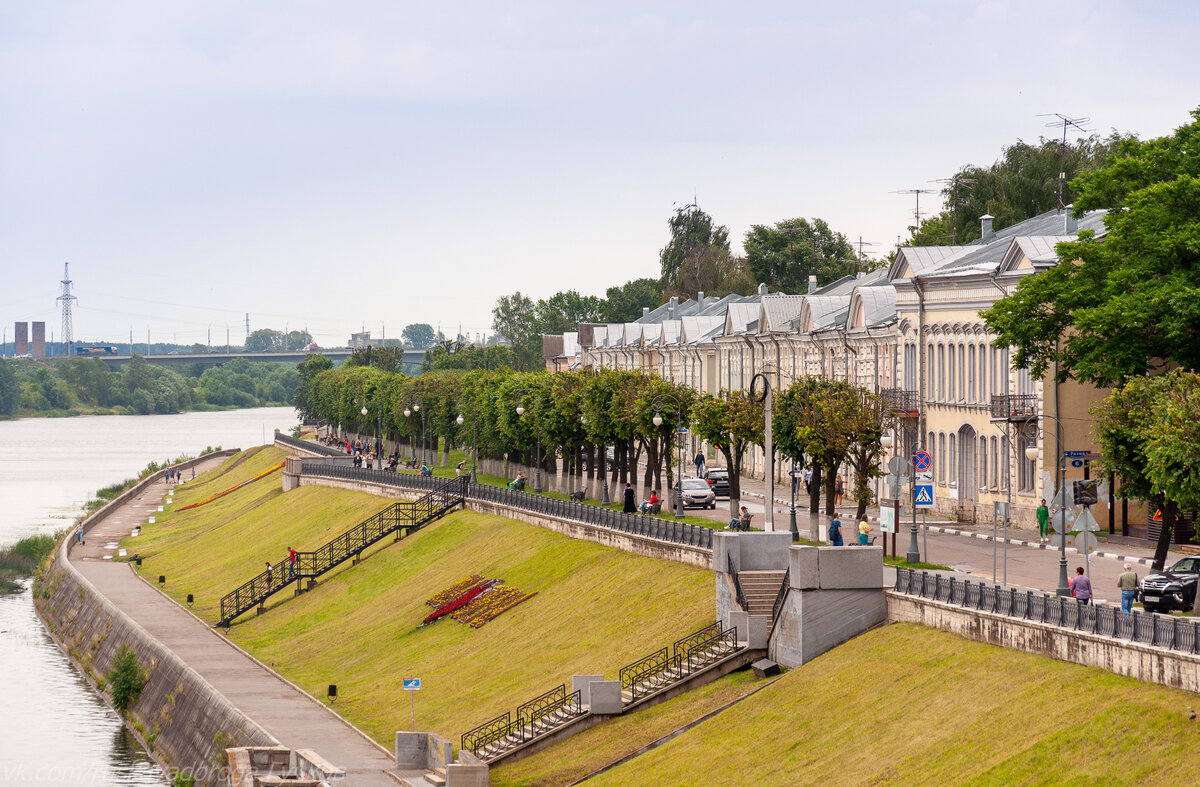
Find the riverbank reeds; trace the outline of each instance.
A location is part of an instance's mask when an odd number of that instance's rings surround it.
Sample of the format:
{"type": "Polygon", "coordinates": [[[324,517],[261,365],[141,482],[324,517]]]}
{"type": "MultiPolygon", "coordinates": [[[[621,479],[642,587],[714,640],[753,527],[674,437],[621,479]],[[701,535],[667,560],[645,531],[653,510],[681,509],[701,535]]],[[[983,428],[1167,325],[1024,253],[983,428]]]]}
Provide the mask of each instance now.
{"type": "Polygon", "coordinates": [[[14,545],[0,550],[0,593],[13,593],[19,591],[21,586],[18,580],[32,575],[38,566],[53,550],[65,531],[60,531],[54,534],[39,534],[23,538],[14,545]]]}

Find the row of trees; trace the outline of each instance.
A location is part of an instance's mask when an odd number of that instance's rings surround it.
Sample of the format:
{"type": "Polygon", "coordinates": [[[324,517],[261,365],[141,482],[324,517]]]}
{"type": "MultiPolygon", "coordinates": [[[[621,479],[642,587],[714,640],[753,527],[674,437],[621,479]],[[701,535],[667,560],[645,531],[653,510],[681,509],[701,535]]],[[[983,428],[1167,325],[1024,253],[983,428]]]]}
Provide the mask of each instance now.
{"type": "Polygon", "coordinates": [[[135,354],[122,370],[112,370],[98,358],[70,358],[51,363],[23,363],[0,360],[0,416],[11,416],[44,412],[127,412],[140,414],[169,413],[224,407],[248,407],[292,404],[301,377],[294,367],[234,359],[220,367],[192,368],[192,375],[154,364],[135,354]]]}
{"type": "MultiPolygon", "coordinates": [[[[613,483],[632,480],[639,463],[645,462],[644,485],[664,489],[674,486],[676,467],[672,461],[677,422],[690,427],[697,436],[721,452],[730,471],[731,505],[735,511],[740,501],[739,479],[748,449],[764,445],[764,404],[745,391],[702,394],[651,375],[615,370],[557,373],[516,373],[509,370],[442,371],[411,378],[367,366],[327,368],[313,355],[297,395],[297,404],[305,417],[323,418],[352,431],[371,435],[381,428],[384,437],[416,444],[421,438],[422,414],[429,444],[470,446],[477,441],[480,457],[511,457],[533,465],[539,437],[544,471],[557,472],[560,459],[567,474],[580,475],[585,465],[590,480],[604,446],[614,446],[613,483]]],[[[803,379],[775,397],[773,444],[787,462],[813,470],[809,509],[818,512],[823,492],[827,511],[832,511],[837,470],[848,461],[857,478],[850,497],[858,502],[860,517],[873,498],[869,479],[877,475],[884,413],[881,401],[873,395],[837,380],[803,379]]]]}

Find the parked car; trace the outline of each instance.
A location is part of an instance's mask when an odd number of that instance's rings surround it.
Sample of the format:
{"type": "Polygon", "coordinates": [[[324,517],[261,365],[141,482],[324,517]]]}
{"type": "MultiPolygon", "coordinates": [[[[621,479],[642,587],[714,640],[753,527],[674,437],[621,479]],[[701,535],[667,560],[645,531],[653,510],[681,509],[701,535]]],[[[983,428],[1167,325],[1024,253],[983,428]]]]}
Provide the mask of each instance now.
{"type": "Polygon", "coordinates": [[[1185,557],[1178,561],[1164,572],[1149,575],[1140,582],[1139,596],[1145,610],[1153,612],[1178,610],[1186,611],[1194,608],[1197,588],[1200,583],[1200,557],[1185,557]]]}
{"type": "Polygon", "coordinates": [[[713,468],[705,471],[703,478],[709,485],[716,496],[721,496],[728,497],[730,493],[729,478],[727,470],[723,468],[713,468]]]}
{"type": "Polygon", "coordinates": [[[683,505],[685,509],[690,506],[695,507],[716,509],[716,496],[712,488],[706,480],[698,478],[685,478],[681,480],[683,505]]]}

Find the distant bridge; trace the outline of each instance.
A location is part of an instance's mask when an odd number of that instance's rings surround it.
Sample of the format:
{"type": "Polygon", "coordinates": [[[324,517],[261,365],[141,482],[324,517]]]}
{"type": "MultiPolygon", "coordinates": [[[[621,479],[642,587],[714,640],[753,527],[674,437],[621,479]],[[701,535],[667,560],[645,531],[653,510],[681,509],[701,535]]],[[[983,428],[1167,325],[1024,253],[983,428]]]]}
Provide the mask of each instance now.
{"type": "MultiPolygon", "coordinates": [[[[182,366],[200,364],[207,366],[216,366],[224,364],[235,358],[243,358],[251,361],[300,364],[310,353],[306,351],[286,351],[246,352],[222,353],[218,352],[206,353],[164,354],[143,356],[148,363],[170,366],[182,366]]],[[[322,350],[311,353],[322,355],[333,361],[336,365],[341,363],[352,354],[352,350],[344,349],[322,350]]],[[[130,359],[130,355],[113,355],[111,356],[96,356],[113,370],[127,365],[130,359]]],[[[423,363],[425,351],[404,349],[402,359],[402,363],[419,365],[423,363]]]]}

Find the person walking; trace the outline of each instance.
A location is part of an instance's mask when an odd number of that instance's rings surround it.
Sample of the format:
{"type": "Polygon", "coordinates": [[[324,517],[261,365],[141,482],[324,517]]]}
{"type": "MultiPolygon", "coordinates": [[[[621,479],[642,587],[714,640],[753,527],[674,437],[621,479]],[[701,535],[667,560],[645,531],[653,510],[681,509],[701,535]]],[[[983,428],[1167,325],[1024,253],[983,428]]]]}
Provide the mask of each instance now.
{"type": "Polygon", "coordinates": [[[703,452],[699,451],[694,458],[694,462],[696,469],[697,478],[702,476],[705,463],[705,458],[703,452]]]}
{"type": "Polygon", "coordinates": [[[869,545],[869,538],[872,528],[865,516],[864,517],[858,526],[859,534],[859,545],[869,545]]]}
{"type": "Polygon", "coordinates": [[[82,523],[77,526],[76,534],[79,544],[82,545],[84,544],[83,532],[82,523]]]}
{"type": "Polygon", "coordinates": [[[841,522],[839,516],[835,510],[828,528],[828,539],[831,546],[843,546],[843,538],[841,532],[841,522]]]}
{"type": "Polygon", "coordinates": [[[841,505],[842,503],[844,492],[844,487],[842,478],[840,476],[836,479],[835,488],[835,505],[841,505]]]}
{"type": "Polygon", "coordinates": [[[1124,613],[1130,613],[1132,610],[1132,605],[1136,595],[1138,584],[1138,578],[1136,573],[1134,573],[1129,563],[1124,563],[1124,572],[1118,576],[1117,585],[1121,592],[1121,608],[1124,613]]]}
{"type": "Polygon", "coordinates": [[[1047,540],[1049,535],[1049,513],[1045,499],[1041,499],[1039,507],[1036,510],[1036,515],[1039,531],[1039,543],[1043,542],[1047,540]]]}
{"type": "Polygon", "coordinates": [[[266,566],[266,583],[269,588],[272,583],[272,566],[268,560],[265,564],[266,566]]]}
{"type": "Polygon", "coordinates": [[[1074,596],[1080,605],[1087,605],[1091,603],[1092,597],[1092,590],[1089,577],[1085,576],[1085,571],[1083,566],[1078,566],[1076,570],[1076,575],[1071,583],[1071,589],[1074,596]]]}
{"type": "Polygon", "coordinates": [[[811,494],[811,488],[812,472],[811,468],[806,468],[804,471],[804,478],[805,490],[807,494],[811,494]]]}
{"type": "Polygon", "coordinates": [[[625,486],[623,497],[623,513],[635,513],[638,511],[634,491],[632,488],[631,483],[627,482],[625,486]]]}
{"type": "Polygon", "coordinates": [[[288,549],[289,571],[289,580],[294,579],[295,577],[296,563],[298,554],[295,549],[289,546],[288,549]]]}

